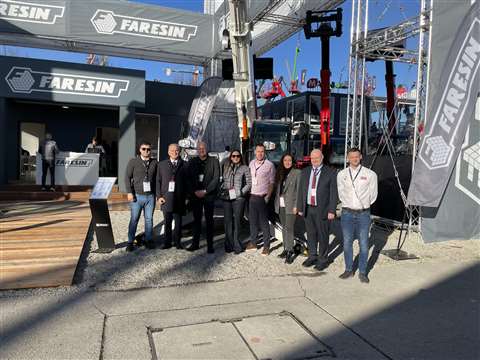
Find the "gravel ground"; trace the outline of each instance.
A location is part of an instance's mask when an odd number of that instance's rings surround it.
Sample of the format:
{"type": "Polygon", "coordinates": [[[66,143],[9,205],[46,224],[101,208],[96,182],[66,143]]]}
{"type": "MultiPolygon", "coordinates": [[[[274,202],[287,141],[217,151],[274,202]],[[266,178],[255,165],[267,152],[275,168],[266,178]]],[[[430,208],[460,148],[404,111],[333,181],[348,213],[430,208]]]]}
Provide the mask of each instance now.
{"type": "MultiPolygon", "coordinates": [[[[207,254],[205,241],[201,240],[201,249],[193,253],[175,249],[163,250],[158,247],[152,251],[143,247],[129,254],[125,250],[129,217],[129,211],[114,211],[110,213],[117,249],[109,254],[96,253],[97,245],[95,235],[90,233],[77,269],[74,286],[40,289],[32,289],[5,291],[0,292],[0,297],[19,296],[29,296],[37,294],[56,294],[82,292],[90,289],[103,290],[125,290],[146,287],[158,287],[183,285],[191,283],[219,281],[246,277],[259,278],[271,276],[319,276],[323,273],[311,268],[306,270],[301,264],[306,257],[299,256],[292,265],[288,265],[276,256],[282,251],[281,241],[274,241],[271,246],[273,250],[270,256],[261,256],[259,251],[252,253],[243,253],[239,255],[227,254],[223,251],[222,218],[216,218],[215,254],[207,254]]],[[[470,260],[480,260],[480,241],[464,241],[454,240],[438,243],[424,244],[420,237],[414,234],[407,241],[402,249],[419,257],[407,262],[460,262],[470,260]]],[[[396,249],[399,231],[388,232],[378,227],[373,227],[372,236],[373,248],[370,253],[370,263],[374,264],[369,276],[374,281],[375,273],[386,266],[393,266],[406,263],[395,261],[379,253],[381,249],[396,249]]],[[[336,247],[329,253],[337,256],[326,272],[340,274],[343,270],[344,264],[341,249],[336,247]]],[[[155,231],[155,241],[161,245],[160,224],[162,220],[161,211],[156,211],[154,217],[155,231]]],[[[185,246],[189,245],[192,236],[184,236],[182,240],[185,246]]],[[[244,226],[243,240],[248,241],[248,226],[244,226]]],[[[143,229],[143,218],[138,225],[139,234],[143,229]]],[[[358,253],[357,242],[354,243],[354,254],[358,253]]],[[[331,244],[336,242],[332,237],[331,244]]]]}
{"type": "MultiPolygon", "coordinates": [[[[276,256],[282,251],[281,241],[276,241],[270,246],[274,249],[269,257],[261,256],[260,251],[252,253],[243,253],[239,255],[227,254],[223,251],[222,218],[216,218],[215,254],[207,254],[204,240],[201,244],[201,249],[193,253],[175,249],[163,250],[159,248],[152,250],[141,248],[132,253],[126,253],[124,248],[126,244],[129,215],[128,211],[111,212],[111,217],[117,249],[108,255],[93,252],[97,247],[94,235],[90,245],[90,250],[87,257],[79,269],[82,286],[94,286],[99,289],[128,289],[144,287],[159,287],[209,281],[218,281],[244,277],[255,277],[295,275],[303,274],[314,276],[321,275],[319,271],[302,267],[304,256],[299,256],[292,265],[288,265],[276,256]]],[[[418,236],[412,235],[406,242],[403,249],[408,252],[417,255],[419,259],[408,261],[419,262],[434,261],[441,259],[448,261],[460,261],[472,259],[480,259],[480,241],[451,241],[425,245],[418,236]]],[[[399,262],[377,253],[382,249],[395,249],[400,232],[396,231],[391,233],[375,227],[372,236],[374,246],[371,252],[370,262],[374,265],[371,276],[383,266],[393,266],[399,262]]],[[[337,256],[327,271],[342,273],[344,265],[343,258],[340,247],[332,250],[337,256]]],[[[160,225],[155,227],[155,241],[161,245],[160,225]]],[[[159,224],[162,220],[162,214],[156,210],[154,224],[159,224]]],[[[192,237],[183,237],[183,245],[188,245],[192,237]]],[[[243,240],[248,241],[248,233],[244,233],[243,240]]],[[[138,228],[143,230],[143,219],[138,228]]]]}

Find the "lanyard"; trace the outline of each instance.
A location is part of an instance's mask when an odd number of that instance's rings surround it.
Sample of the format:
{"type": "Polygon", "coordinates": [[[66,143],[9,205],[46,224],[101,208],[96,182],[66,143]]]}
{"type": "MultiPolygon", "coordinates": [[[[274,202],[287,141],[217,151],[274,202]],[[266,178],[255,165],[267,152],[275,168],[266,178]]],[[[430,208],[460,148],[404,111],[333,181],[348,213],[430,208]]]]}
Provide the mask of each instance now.
{"type": "Polygon", "coordinates": [[[230,184],[230,188],[232,189],[234,188],[234,184],[236,172],[238,167],[234,165],[233,166],[232,168],[231,166],[231,173],[230,184]]]}
{"type": "Polygon", "coordinates": [[[145,175],[144,179],[147,180],[148,180],[148,177],[149,173],[148,175],[149,168],[151,161],[150,159],[146,161],[145,161],[142,159],[143,166],[145,167],[145,175]]]}
{"type": "Polygon", "coordinates": [[[360,164],[360,167],[356,175],[353,178],[352,173],[350,167],[349,168],[349,173],[353,188],[354,186],[355,188],[355,181],[359,175],[361,171],[362,167],[360,164]]]}
{"type": "Polygon", "coordinates": [[[173,160],[169,160],[169,165],[171,169],[172,173],[171,178],[172,181],[174,181],[176,174],[176,173],[178,170],[179,165],[179,161],[178,159],[174,161],[176,162],[175,164],[171,161],[173,160]]]}
{"type": "Polygon", "coordinates": [[[257,171],[264,165],[265,161],[264,159],[261,164],[257,167],[256,167],[254,162],[255,174],[255,179],[257,176],[257,171]]]}

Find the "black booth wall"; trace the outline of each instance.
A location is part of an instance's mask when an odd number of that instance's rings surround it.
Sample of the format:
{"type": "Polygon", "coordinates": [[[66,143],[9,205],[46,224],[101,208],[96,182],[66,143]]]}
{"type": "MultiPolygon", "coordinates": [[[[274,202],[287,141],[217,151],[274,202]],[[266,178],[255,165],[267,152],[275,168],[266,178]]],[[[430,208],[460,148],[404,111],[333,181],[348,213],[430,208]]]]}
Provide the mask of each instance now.
{"type": "MultiPolygon", "coordinates": [[[[119,128],[119,107],[96,107],[92,105],[69,105],[69,109],[62,109],[62,103],[44,103],[31,101],[29,102],[0,98],[0,132],[5,136],[0,139],[2,155],[0,159],[0,183],[5,181],[18,179],[20,135],[20,122],[37,122],[46,124],[46,131],[51,133],[61,149],[67,151],[83,152],[85,148],[95,133],[96,127],[108,127],[119,128]]],[[[146,103],[144,108],[135,108],[136,113],[142,113],[160,115],[160,159],[166,158],[168,144],[179,141],[182,123],[188,121],[188,116],[197,88],[192,86],[146,81],[146,103]]],[[[119,181],[122,182],[123,174],[119,174],[119,181]]],[[[128,159],[120,159],[120,161],[128,161],[128,159]]]]}
{"type": "Polygon", "coordinates": [[[198,88],[193,86],[146,81],[146,104],[144,109],[137,109],[137,112],[160,115],[160,159],[165,159],[167,156],[167,145],[173,142],[178,142],[183,122],[187,123],[190,108],[198,88]]]}

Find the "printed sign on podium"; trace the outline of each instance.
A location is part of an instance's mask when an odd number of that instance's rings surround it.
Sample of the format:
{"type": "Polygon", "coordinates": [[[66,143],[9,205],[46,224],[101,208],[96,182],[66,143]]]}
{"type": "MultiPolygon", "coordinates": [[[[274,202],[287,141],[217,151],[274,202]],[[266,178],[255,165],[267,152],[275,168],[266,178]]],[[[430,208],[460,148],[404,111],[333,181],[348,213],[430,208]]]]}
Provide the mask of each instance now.
{"type": "Polygon", "coordinates": [[[92,191],[89,201],[92,214],[92,221],[97,239],[98,247],[97,252],[107,253],[112,251],[115,249],[115,245],[109,212],[107,200],[110,193],[116,180],[116,177],[100,177],[95,185],[94,189],[92,191]]]}

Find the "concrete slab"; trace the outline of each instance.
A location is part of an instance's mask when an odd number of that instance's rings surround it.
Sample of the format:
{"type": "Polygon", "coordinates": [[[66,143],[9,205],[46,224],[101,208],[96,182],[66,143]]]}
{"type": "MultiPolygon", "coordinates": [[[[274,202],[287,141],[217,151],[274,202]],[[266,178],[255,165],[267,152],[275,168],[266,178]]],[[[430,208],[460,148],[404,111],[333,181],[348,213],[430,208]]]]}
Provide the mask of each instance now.
{"type": "Polygon", "coordinates": [[[1,336],[0,359],[98,359],[100,354],[104,315],[97,311],[90,301],[90,294],[76,293],[62,296],[51,296],[3,298],[1,309],[1,336]]]}
{"type": "MultiPolygon", "coordinates": [[[[453,263],[440,265],[432,263],[416,264],[405,262],[395,266],[384,267],[370,276],[372,281],[369,285],[362,284],[355,278],[341,281],[335,278],[337,274],[329,274],[320,279],[312,278],[299,278],[308,298],[321,309],[337,319],[368,342],[377,347],[388,356],[394,358],[448,359],[480,359],[480,324],[478,320],[480,316],[480,262],[453,263]]],[[[329,342],[338,335],[332,333],[325,341],[329,342]]]]}
{"type": "MultiPolygon", "coordinates": [[[[324,339],[328,338],[330,342],[326,344],[339,359],[385,359],[380,353],[326,313],[320,310],[311,302],[304,298],[285,298],[276,300],[255,301],[246,303],[238,303],[179,310],[144,313],[108,317],[105,329],[105,338],[102,356],[103,359],[151,358],[150,347],[147,336],[147,328],[165,328],[217,321],[234,321],[249,316],[261,316],[269,314],[279,314],[286,311],[290,312],[310,329],[312,333],[324,343],[324,339]],[[336,334],[332,339],[331,334],[336,334]]],[[[296,358],[296,353],[303,349],[292,347],[284,356],[289,359],[296,358]]],[[[318,346],[316,339],[311,342],[318,346]]],[[[306,342],[305,346],[311,346],[306,342]]]]}
{"type": "Polygon", "coordinates": [[[318,357],[332,357],[333,353],[317,339],[312,335],[308,329],[304,327],[298,322],[288,313],[281,313],[279,314],[250,317],[237,322],[233,323],[255,354],[258,359],[266,359],[287,360],[291,359],[292,350],[295,350],[295,357],[301,359],[314,359],[318,357]]]}
{"type": "Polygon", "coordinates": [[[281,298],[300,297],[304,294],[297,279],[290,277],[273,277],[271,278],[247,278],[211,283],[205,283],[154,289],[142,289],[135,291],[99,292],[95,298],[95,305],[109,316],[113,315],[128,314],[199,307],[215,304],[215,305],[281,298]]]}
{"type": "Polygon", "coordinates": [[[237,359],[254,360],[255,358],[232,324],[230,323],[212,322],[208,323],[167,328],[152,334],[153,341],[157,357],[162,360],[185,359],[237,359]]]}

